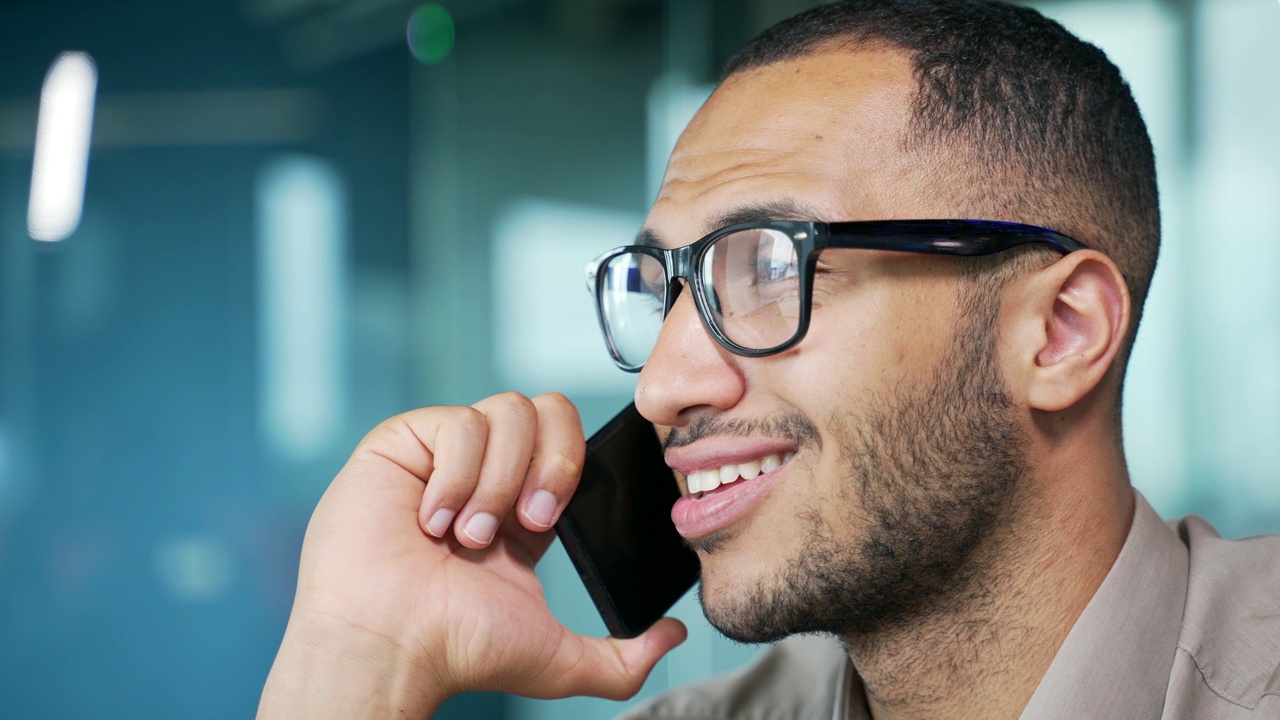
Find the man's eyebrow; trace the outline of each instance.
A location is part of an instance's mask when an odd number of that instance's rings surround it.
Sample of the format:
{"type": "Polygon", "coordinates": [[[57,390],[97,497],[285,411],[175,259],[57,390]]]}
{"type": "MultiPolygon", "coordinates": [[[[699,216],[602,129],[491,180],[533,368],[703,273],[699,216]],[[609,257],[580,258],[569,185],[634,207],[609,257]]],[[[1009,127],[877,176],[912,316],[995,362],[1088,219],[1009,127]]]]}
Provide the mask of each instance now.
{"type": "Polygon", "coordinates": [[[707,234],[732,225],[773,220],[819,220],[824,219],[818,211],[802,202],[790,199],[780,199],[759,203],[754,203],[733,208],[716,215],[704,230],[707,234]]]}
{"type": "Polygon", "coordinates": [[[634,245],[653,247],[662,247],[661,237],[653,230],[647,227],[641,229],[637,234],[634,245]]]}
{"type": "MultiPolygon", "coordinates": [[[[789,199],[782,199],[758,203],[748,204],[729,209],[716,215],[703,229],[704,235],[732,225],[773,220],[821,220],[825,214],[802,202],[789,199]]],[[[660,235],[650,228],[642,228],[637,235],[635,241],[636,245],[655,247],[665,246],[660,235]]]]}

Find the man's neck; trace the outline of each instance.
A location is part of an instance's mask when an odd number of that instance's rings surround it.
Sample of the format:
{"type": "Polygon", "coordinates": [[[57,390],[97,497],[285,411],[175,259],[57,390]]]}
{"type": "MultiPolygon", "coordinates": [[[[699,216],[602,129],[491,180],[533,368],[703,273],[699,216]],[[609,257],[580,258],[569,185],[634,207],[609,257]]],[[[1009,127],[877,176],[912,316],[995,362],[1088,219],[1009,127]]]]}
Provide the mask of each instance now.
{"type": "Polygon", "coordinates": [[[1126,486],[1111,499],[1074,503],[1041,517],[1032,517],[992,539],[974,555],[987,558],[983,571],[972,573],[948,605],[935,607],[916,620],[870,635],[844,637],[845,645],[863,682],[871,715],[877,720],[924,720],[930,718],[1019,718],[1071,629],[1112,566],[1128,534],[1133,512],[1133,494],[1126,486]],[[1077,508],[1093,508],[1093,516],[1081,517],[1077,508]]]}

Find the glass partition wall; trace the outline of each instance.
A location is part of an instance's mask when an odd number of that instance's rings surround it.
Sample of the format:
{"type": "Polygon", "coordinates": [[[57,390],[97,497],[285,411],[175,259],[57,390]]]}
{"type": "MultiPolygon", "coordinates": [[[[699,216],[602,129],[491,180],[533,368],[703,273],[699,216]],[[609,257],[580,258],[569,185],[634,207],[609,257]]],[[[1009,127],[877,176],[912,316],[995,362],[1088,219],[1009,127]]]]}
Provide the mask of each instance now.
{"type": "MultiPolygon", "coordinates": [[[[246,716],[252,713],[290,608],[299,545],[310,510],[355,443],[380,418],[426,403],[468,403],[499,390],[563,391],[578,404],[588,433],[629,400],[635,378],[612,368],[580,279],[584,261],[633,236],[658,186],[668,151],[736,46],[766,26],[814,3],[791,0],[478,0],[436,3],[360,0],[197,0],[187,3],[2,0],[0,46],[7,48],[0,78],[0,704],[12,718],[246,716]]],[[[1157,145],[1166,241],[1126,388],[1126,443],[1134,481],[1164,515],[1202,513],[1230,536],[1280,529],[1280,364],[1280,328],[1268,311],[1280,303],[1280,133],[1280,99],[1264,85],[1280,68],[1280,4],[1258,0],[1064,0],[1035,4],[1110,53],[1133,84],[1157,145]]],[[[640,697],[740,666],[758,650],[729,643],[704,622],[692,593],[675,608],[691,637],[656,668],[640,697]]],[[[585,698],[553,702],[481,694],[451,700],[442,717],[608,718],[628,705],[585,698]]],[[[575,630],[604,633],[580,583],[557,547],[539,568],[553,609],[575,630]]]]}

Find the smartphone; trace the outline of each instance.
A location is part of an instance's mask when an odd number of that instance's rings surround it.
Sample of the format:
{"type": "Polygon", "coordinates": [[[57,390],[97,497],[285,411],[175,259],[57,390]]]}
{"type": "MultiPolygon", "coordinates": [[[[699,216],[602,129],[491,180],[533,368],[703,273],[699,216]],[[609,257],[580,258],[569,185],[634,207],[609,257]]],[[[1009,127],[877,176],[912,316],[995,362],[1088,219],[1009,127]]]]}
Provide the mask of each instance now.
{"type": "Polygon", "coordinates": [[[679,536],[670,517],[671,508],[680,495],[672,470],[665,464],[660,443],[652,425],[630,404],[587,441],[584,468],[579,487],[558,521],[556,531],[612,636],[622,638],[636,637],[666,614],[673,604],[698,580],[700,568],[696,554],[679,536]]]}

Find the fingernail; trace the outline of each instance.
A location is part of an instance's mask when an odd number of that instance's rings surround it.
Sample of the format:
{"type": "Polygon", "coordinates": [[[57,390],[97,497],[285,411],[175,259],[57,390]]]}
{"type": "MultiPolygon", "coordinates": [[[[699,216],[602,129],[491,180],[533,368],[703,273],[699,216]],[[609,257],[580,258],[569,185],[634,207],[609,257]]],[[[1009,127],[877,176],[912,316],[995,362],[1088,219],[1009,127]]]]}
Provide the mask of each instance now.
{"type": "Polygon", "coordinates": [[[474,542],[487,545],[493,538],[498,526],[498,519],[492,514],[482,512],[474,514],[467,522],[463,531],[474,542]]]}
{"type": "Polygon", "coordinates": [[[553,522],[558,503],[554,495],[544,490],[539,490],[530,497],[525,506],[525,515],[533,524],[546,529],[551,526],[553,522]]]}
{"type": "Polygon", "coordinates": [[[426,529],[428,533],[435,537],[440,538],[444,536],[453,520],[456,515],[456,511],[442,508],[437,510],[432,516],[427,524],[426,529]]]}

